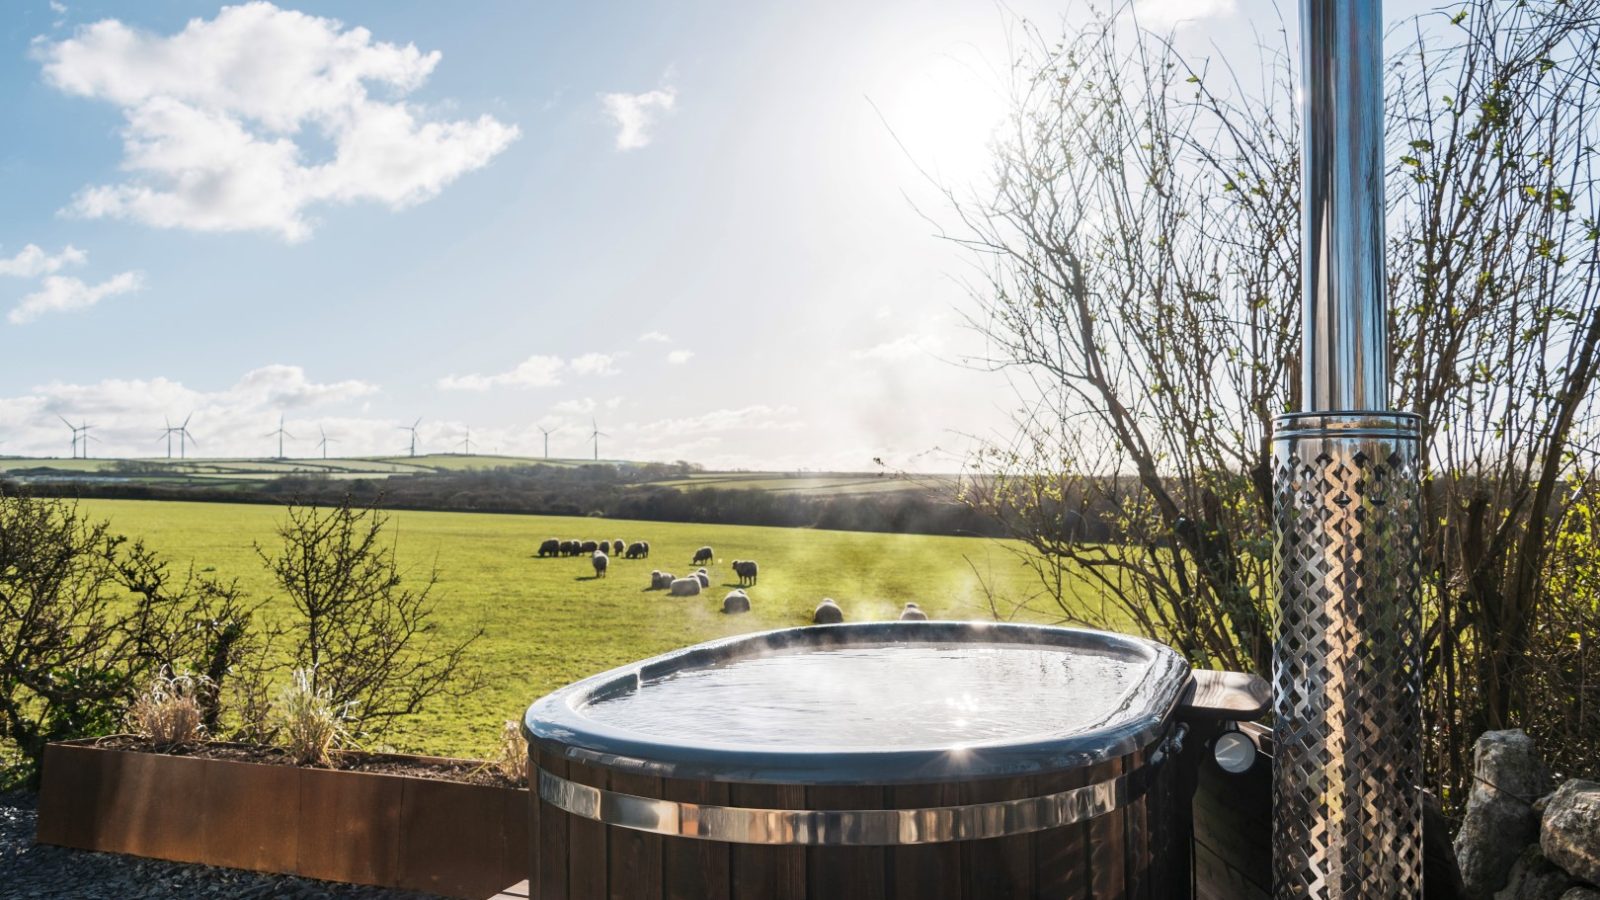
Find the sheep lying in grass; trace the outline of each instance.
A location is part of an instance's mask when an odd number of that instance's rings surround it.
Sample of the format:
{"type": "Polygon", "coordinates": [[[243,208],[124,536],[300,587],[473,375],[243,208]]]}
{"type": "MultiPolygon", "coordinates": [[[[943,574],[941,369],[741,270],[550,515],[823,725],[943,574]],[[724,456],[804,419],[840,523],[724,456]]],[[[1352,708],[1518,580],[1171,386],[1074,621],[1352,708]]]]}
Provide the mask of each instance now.
{"type": "Polygon", "coordinates": [[[916,602],[907,602],[899,618],[903,621],[925,621],[929,618],[916,602]]]}
{"type": "Polygon", "coordinates": [[[560,554],[562,542],[559,539],[551,538],[542,542],[537,553],[538,557],[556,556],[560,554]]]}
{"type": "Polygon", "coordinates": [[[651,579],[650,586],[652,590],[669,588],[674,578],[673,574],[663,572],[659,570],[653,570],[651,574],[651,579]]]}
{"type": "Polygon", "coordinates": [[[698,596],[701,592],[703,586],[701,580],[697,577],[692,576],[673,580],[670,584],[669,589],[671,596],[698,596]]]}
{"type": "Polygon", "coordinates": [[[841,609],[832,598],[824,598],[814,611],[813,624],[837,624],[844,622],[844,616],[841,609]]]}
{"type": "Polygon", "coordinates": [[[695,553],[692,560],[692,565],[697,565],[706,562],[711,562],[714,557],[713,549],[709,546],[705,546],[698,549],[695,553]]]}
{"type": "Polygon", "coordinates": [[[758,577],[758,565],[756,561],[750,560],[734,560],[731,565],[734,571],[738,576],[740,585],[754,585],[758,577]]]}
{"type": "Polygon", "coordinates": [[[596,578],[602,578],[606,576],[609,560],[607,556],[604,552],[597,551],[592,554],[592,562],[594,569],[596,578]]]}
{"type": "Polygon", "coordinates": [[[624,553],[625,558],[629,559],[648,558],[648,546],[647,542],[637,541],[628,545],[624,553]]]}
{"type": "Polygon", "coordinates": [[[746,613],[750,611],[750,599],[743,589],[735,589],[727,594],[723,600],[722,611],[726,614],[746,613]]]}
{"type": "Polygon", "coordinates": [[[699,581],[703,588],[709,588],[710,584],[710,579],[708,571],[703,567],[693,574],[699,581]]]}

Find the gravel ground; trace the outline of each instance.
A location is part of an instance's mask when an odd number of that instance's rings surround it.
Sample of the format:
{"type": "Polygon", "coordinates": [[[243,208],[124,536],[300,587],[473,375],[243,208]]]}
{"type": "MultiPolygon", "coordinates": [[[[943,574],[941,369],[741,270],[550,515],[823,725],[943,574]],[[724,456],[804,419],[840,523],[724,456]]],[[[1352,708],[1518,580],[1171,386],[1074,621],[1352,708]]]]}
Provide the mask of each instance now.
{"type": "Polygon", "coordinates": [[[82,898],[88,900],[189,900],[193,898],[235,898],[250,900],[432,900],[431,895],[310,880],[298,878],[76,850],[35,844],[36,797],[26,793],[0,794],[0,896],[13,900],[28,898],[82,898]]]}

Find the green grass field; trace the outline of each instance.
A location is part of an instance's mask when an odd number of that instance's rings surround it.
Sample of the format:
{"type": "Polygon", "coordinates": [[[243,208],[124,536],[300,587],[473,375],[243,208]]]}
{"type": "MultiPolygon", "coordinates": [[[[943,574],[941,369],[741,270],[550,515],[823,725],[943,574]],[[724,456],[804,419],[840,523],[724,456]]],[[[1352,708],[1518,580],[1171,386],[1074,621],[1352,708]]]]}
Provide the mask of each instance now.
{"type": "MultiPolygon", "coordinates": [[[[998,543],[986,539],[574,518],[398,511],[391,515],[401,564],[423,570],[436,562],[441,576],[437,604],[442,637],[458,639],[481,627],[486,634],[472,652],[471,663],[489,675],[486,687],[469,698],[442,701],[386,740],[398,749],[471,756],[489,751],[504,720],[517,717],[533,699],[573,680],[665,651],[719,636],[809,623],[810,611],[824,595],[838,599],[850,621],[895,618],[904,602],[915,599],[934,618],[989,618],[978,576],[1003,595],[1022,596],[1035,590],[1024,569],[998,543]],[[646,540],[653,546],[650,560],[613,560],[608,578],[595,581],[588,558],[537,559],[533,554],[545,537],[646,540]],[[709,544],[716,552],[711,591],[698,598],[674,598],[646,589],[652,568],[686,575],[694,549],[709,544]],[[759,560],[761,583],[750,590],[753,612],[730,618],[720,613],[720,600],[736,580],[728,563],[735,558],[759,560]]],[[[253,548],[257,542],[273,549],[284,510],[272,506],[140,501],[82,501],[81,510],[127,535],[141,538],[175,563],[233,579],[258,599],[273,598],[273,588],[253,548]]],[[[265,615],[278,615],[287,609],[285,600],[270,599],[265,615]]]]}

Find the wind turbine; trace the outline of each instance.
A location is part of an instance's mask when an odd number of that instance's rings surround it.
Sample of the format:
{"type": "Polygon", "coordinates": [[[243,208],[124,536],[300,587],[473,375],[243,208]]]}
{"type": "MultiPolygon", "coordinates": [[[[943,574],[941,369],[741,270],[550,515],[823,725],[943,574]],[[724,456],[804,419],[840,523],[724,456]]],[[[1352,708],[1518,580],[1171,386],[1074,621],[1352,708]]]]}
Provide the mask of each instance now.
{"type": "Polygon", "coordinates": [[[421,417],[419,417],[412,426],[399,426],[399,430],[410,431],[409,457],[416,457],[417,435],[417,429],[421,421],[421,417]]]}
{"type": "MultiPolygon", "coordinates": [[[[186,459],[186,448],[187,442],[194,440],[193,436],[187,431],[187,426],[192,417],[192,411],[175,430],[180,438],[180,460],[186,459]]],[[[169,440],[169,450],[168,455],[170,459],[170,437],[169,440]]]]}
{"type": "Polygon", "coordinates": [[[71,458],[76,459],[78,455],[79,428],[73,424],[63,416],[58,414],[58,418],[71,429],[72,433],[71,444],[71,458]]]}
{"type": "Polygon", "coordinates": [[[164,418],[165,426],[162,438],[158,438],[158,441],[165,439],[166,445],[166,458],[170,461],[171,455],[171,439],[176,430],[171,424],[169,418],[164,418]]]}
{"type": "Polygon", "coordinates": [[[264,436],[270,437],[275,436],[278,438],[278,450],[277,459],[285,459],[283,442],[285,437],[294,438],[292,434],[287,433],[284,426],[284,418],[281,413],[279,426],[275,431],[266,433],[264,436]]]}
{"type": "Polygon", "coordinates": [[[467,427],[463,441],[462,440],[463,451],[465,455],[471,455],[470,427],[467,427]]]}
{"type": "Polygon", "coordinates": [[[544,459],[549,460],[549,447],[548,449],[549,436],[556,431],[559,431],[560,425],[553,428],[546,428],[542,426],[537,426],[543,434],[544,440],[544,459]]]}
{"type": "Polygon", "coordinates": [[[322,426],[319,425],[319,430],[320,440],[318,446],[322,452],[322,459],[327,460],[327,448],[330,443],[334,443],[327,436],[322,426]]]}
{"type": "Polygon", "coordinates": [[[82,444],[82,458],[88,459],[88,443],[90,439],[89,430],[96,427],[85,422],[75,426],[63,416],[58,414],[58,418],[72,430],[71,446],[73,459],[79,458],[80,446],[80,439],[82,444]]]}
{"type": "Polygon", "coordinates": [[[592,418],[592,432],[591,437],[594,442],[594,460],[598,462],[598,441],[601,436],[609,437],[609,435],[598,430],[597,422],[592,418]]]}

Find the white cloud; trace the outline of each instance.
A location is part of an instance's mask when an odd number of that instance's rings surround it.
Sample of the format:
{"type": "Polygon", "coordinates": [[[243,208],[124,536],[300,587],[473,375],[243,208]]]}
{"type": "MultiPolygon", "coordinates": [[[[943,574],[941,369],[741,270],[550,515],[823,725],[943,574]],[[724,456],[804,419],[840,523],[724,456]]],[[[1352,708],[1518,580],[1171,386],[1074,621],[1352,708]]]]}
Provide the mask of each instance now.
{"type": "Polygon", "coordinates": [[[672,339],[667,335],[658,331],[652,331],[641,335],[638,339],[641,342],[669,343],[672,339]]]}
{"type": "Polygon", "coordinates": [[[1236,11],[1236,0],[1135,0],[1134,13],[1141,25],[1156,27],[1172,26],[1203,19],[1224,17],[1236,11]]]}
{"type": "Polygon", "coordinates": [[[574,372],[581,375],[612,375],[618,372],[615,366],[617,356],[613,355],[595,352],[582,355],[571,360],[569,365],[574,372]]]}
{"type": "Polygon", "coordinates": [[[11,324],[24,324],[48,313],[84,309],[95,305],[105,298],[135,291],[142,286],[142,275],[137,272],[124,272],[97,284],[91,285],[73,276],[48,276],[43,280],[41,289],[25,296],[7,316],[11,324]]]}
{"type": "Polygon", "coordinates": [[[438,387],[447,390],[464,390],[483,391],[499,387],[533,388],[553,386],[561,383],[561,372],[568,364],[558,356],[532,355],[509,371],[490,375],[475,374],[459,375],[449,375],[439,380],[438,387]]]}
{"type": "Polygon", "coordinates": [[[695,355],[694,351],[686,350],[676,350],[670,352],[667,356],[667,363],[677,365],[686,363],[695,355]]]}
{"type": "Polygon", "coordinates": [[[673,111],[676,99],[676,88],[669,86],[639,94],[609,93],[601,95],[602,104],[605,112],[617,127],[616,148],[621,151],[639,149],[648,145],[653,139],[652,128],[661,117],[673,111]]]}
{"type": "Polygon", "coordinates": [[[50,9],[58,15],[62,15],[68,12],[68,7],[57,0],[49,0],[48,5],[50,9]]]}
{"type": "Polygon", "coordinates": [[[936,335],[908,334],[864,349],[853,351],[851,355],[853,359],[888,362],[901,361],[923,356],[930,356],[939,352],[944,346],[944,340],[936,335]]]}
{"type": "Polygon", "coordinates": [[[125,114],[123,169],[132,174],[122,183],[85,187],[68,208],[82,216],[128,218],[158,227],[211,231],[267,231],[296,242],[312,231],[311,208],[322,204],[376,201],[396,210],[427,200],[463,174],[483,167],[520,135],[517,128],[485,115],[472,120],[432,121],[415,105],[398,98],[422,87],[442,55],[376,40],[366,29],[257,2],[225,7],[211,20],[191,19],[181,32],[167,36],[136,30],[113,18],[96,22],[65,41],[38,45],[46,81],[64,92],[115,103],[125,114]],[[325,159],[309,159],[312,140],[332,146],[325,159]],[[373,99],[369,85],[396,99],[373,99]]]}
{"type": "Polygon", "coordinates": [[[69,265],[81,265],[87,261],[87,254],[69,244],[57,254],[52,256],[38,246],[30,243],[22,248],[16,255],[8,259],[0,258],[0,274],[26,278],[31,278],[52,274],[69,265]]]}
{"type": "Polygon", "coordinates": [[[271,364],[247,372],[231,385],[213,390],[196,389],[169,378],[108,379],[85,384],[54,382],[37,386],[21,396],[0,397],[0,432],[7,434],[7,452],[67,455],[70,437],[56,416],[93,425],[95,456],[146,457],[166,453],[160,426],[190,418],[190,456],[258,456],[275,451],[275,442],[261,436],[278,425],[278,416],[289,411],[287,430],[301,440],[289,442],[288,450],[310,456],[319,424],[325,424],[338,452],[395,452],[394,422],[376,419],[324,419],[319,423],[294,420],[294,410],[324,409],[374,394],[378,386],[359,380],[314,382],[299,365],[271,364]]]}

